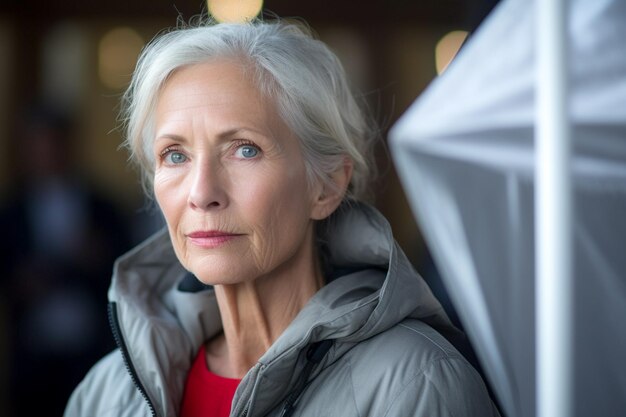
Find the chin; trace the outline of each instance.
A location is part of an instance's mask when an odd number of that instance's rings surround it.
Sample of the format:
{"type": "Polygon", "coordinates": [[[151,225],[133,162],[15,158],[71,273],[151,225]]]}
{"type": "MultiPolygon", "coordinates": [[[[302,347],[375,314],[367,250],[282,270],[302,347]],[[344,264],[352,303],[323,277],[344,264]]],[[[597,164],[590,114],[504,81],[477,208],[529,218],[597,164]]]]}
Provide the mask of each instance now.
{"type": "Polygon", "coordinates": [[[250,281],[253,280],[256,275],[250,271],[246,271],[247,267],[242,269],[240,265],[236,266],[228,263],[221,265],[214,261],[206,263],[207,262],[202,262],[192,263],[187,269],[201,282],[206,285],[232,285],[250,281]]]}

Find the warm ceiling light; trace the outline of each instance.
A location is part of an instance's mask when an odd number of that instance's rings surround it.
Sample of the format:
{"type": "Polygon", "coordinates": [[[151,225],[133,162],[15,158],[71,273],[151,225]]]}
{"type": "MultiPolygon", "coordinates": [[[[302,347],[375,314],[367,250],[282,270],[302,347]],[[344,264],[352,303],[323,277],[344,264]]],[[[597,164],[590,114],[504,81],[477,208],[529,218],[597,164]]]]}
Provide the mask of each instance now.
{"type": "Polygon", "coordinates": [[[252,20],[260,13],[263,5],[263,0],[207,0],[208,9],[211,15],[219,22],[243,22],[252,20]]]}
{"type": "Polygon", "coordinates": [[[437,44],[435,50],[435,57],[437,74],[441,74],[446,68],[455,56],[468,35],[468,32],[464,31],[452,31],[441,38],[437,44]]]}
{"type": "Polygon", "coordinates": [[[144,44],[144,42],[140,35],[133,29],[126,27],[119,27],[111,30],[104,35],[100,41],[99,46],[99,76],[102,83],[109,88],[117,90],[125,87],[129,82],[136,63],[137,58],[144,44]]]}

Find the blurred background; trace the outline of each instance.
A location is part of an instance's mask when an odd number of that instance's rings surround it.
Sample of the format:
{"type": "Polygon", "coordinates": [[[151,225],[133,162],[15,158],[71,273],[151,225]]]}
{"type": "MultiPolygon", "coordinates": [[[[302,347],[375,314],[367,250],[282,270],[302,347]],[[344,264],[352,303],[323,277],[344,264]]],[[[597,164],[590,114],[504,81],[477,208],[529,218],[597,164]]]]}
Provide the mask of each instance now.
{"type": "MultiPolygon", "coordinates": [[[[155,34],[208,9],[219,19],[233,19],[241,13],[228,5],[244,6],[245,14],[272,13],[281,17],[302,17],[340,57],[356,90],[362,93],[381,126],[383,135],[437,74],[441,72],[467,37],[487,14],[498,0],[264,0],[234,0],[206,2],[195,0],[111,0],[102,3],[65,0],[0,0],[0,229],[2,233],[0,261],[0,416],[61,415],[70,392],[96,360],[115,347],[106,319],[106,292],[114,259],[160,227],[160,217],[143,196],[137,174],[129,166],[116,119],[120,97],[130,79],[139,51],[155,34]]],[[[383,143],[377,150],[380,177],[375,186],[376,206],[389,218],[396,237],[416,267],[446,303],[429,256],[411,214],[383,143]]]]}

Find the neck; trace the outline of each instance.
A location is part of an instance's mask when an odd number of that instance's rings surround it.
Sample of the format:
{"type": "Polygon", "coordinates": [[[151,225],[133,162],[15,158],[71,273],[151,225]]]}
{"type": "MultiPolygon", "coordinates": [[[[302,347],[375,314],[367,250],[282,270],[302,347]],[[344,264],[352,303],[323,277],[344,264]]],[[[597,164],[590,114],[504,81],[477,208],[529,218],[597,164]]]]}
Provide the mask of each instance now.
{"type": "Polygon", "coordinates": [[[223,326],[223,333],[207,343],[207,363],[212,372],[222,376],[233,378],[242,378],[282,333],[308,301],[323,285],[323,279],[312,243],[286,264],[268,274],[251,281],[230,285],[216,285],[215,290],[223,326]]]}

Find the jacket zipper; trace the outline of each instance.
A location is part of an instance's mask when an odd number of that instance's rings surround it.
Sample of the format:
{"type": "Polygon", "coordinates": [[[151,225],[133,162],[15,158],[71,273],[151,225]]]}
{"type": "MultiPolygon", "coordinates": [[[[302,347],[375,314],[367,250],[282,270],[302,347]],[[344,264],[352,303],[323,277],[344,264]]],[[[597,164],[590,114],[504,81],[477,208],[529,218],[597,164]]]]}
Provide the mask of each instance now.
{"type": "Polygon", "coordinates": [[[306,388],[309,377],[315,365],[319,364],[332,346],[333,342],[332,340],[322,340],[311,345],[306,354],[306,358],[307,362],[300,376],[300,380],[294,389],[288,396],[285,402],[281,413],[281,417],[291,417],[295,411],[298,400],[306,388]]]}
{"type": "Polygon", "coordinates": [[[121,333],[119,321],[117,313],[116,302],[110,302],[108,306],[108,313],[110,326],[111,326],[115,341],[122,354],[124,363],[131,378],[136,387],[145,400],[153,417],[157,417],[157,414],[153,405],[144,387],[141,383],[134,367],[131,361],[129,352],[121,333]]]}
{"type": "MultiPolygon", "coordinates": [[[[236,414],[240,417],[247,417],[249,412],[250,400],[250,396],[248,395],[245,396],[247,397],[245,400],[245,405],[241,413],[234,413],[236,414]]],[[[261,371],[264,367],[262,364],[260,367],[260,369],[261,371]]]]}

